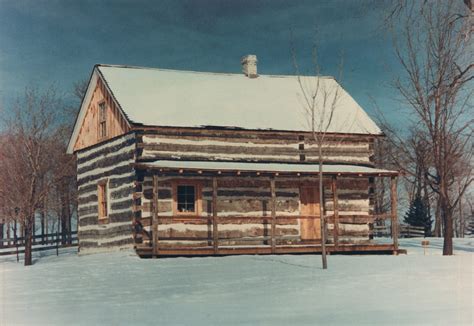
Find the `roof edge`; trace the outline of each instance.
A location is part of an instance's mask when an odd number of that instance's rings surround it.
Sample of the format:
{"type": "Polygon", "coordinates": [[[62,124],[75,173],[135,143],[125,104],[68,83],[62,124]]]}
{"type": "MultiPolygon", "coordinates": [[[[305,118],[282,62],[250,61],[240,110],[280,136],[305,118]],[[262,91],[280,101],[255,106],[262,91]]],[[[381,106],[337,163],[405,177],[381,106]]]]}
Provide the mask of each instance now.
{"type": "MultiPolygon", "coordinates": [[[[152,70],[169,72],[186,73],[206,74],[211,75],[220,75],[237,76],[241,76],[246,77],[243,73],[221,72],[202,71],[190,70],[183,70],[166,68],[150,67],[129,65],[107,64],[96,64],[94,67],[100,68],[101,67],[111,68],[130,69],[152,70]]],[[[261,77],[284,78],[289,78],[298,77],[298,75],[289,75],[267,74],[260,74],[257,76],[261,77]]],[[[335,76],[319,75],[321,76],[307,75],[303,75],[303,77],[315,77],[327,79],[332,79],[336,80],[335,76]]]]}
{"type": "MultiPolygon", "coordinates": [[[[145,124],[132,122],[132,129],[136,131],[142,131],[158,129],[186,129],[209,130],[219,130],[249,132],[247,131],[270,133],[270,132],[281,133],[300,133],[311,134],[313,131],[303,130],[293,130],[271,129],[255,129],[239,127],[225,126],[215,126],[211,125],[197,126],[181,126],[159,125],[147,125],[145,124]]],[[[343,136],[366,137],[387,137],[383,132],[379,133],[353,133],[331,132],[327,132],[324,134],[331,136],[343,136]]]]}

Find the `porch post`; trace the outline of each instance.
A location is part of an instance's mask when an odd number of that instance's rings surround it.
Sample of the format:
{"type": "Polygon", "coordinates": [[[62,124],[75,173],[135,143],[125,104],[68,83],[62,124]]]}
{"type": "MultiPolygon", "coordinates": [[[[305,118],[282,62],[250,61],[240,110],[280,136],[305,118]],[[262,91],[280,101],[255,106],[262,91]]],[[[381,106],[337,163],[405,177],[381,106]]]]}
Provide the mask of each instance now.
{"type": "Polygon", "coordinates": [[[392,175],[391,180],[391,214],[392,232],[392,236],[394,248],[394,254],[398,254],[398,227],[397,206],[397,177],[392,175]]]}
{"type": "Polygon", "coordinates": [[[339,243],[338,237],[339,233],[339,222],[338,203],[338,199],[337,180],[337,176],[333,176],[332,181],[333,204],[334,220],[334,230],[333,228],[334,235],[333,235],[335,248],[337,251],[339,243]]]}
{"type": "Polygon", "coordinates": [[[213,183],[212,204],[212,208],[213,220],[212,218],[213,226],[213,244],[214,254],[218,254],[218,226],[217,205],[217,178],[213,176],[213,183]]]}
{"type": "Polygon", "coordinates": [[[153,250],[152,254],[153,258],[157,258],[158,254],[158,240],[159,242],[158,235],[158,177],[155,173],[153,176],[153,188],[152,219],[152,240],[153,250]]]}
{"type": "Polygon", "coordinates": [[[271,252],[274,253],[276,252],[276,241],[275,237],[276,229],[276,199],[275,184],[275,180],[273,177],[270,179],[271,193],[271,215],[272,219],[271,224],[271,252]]]}

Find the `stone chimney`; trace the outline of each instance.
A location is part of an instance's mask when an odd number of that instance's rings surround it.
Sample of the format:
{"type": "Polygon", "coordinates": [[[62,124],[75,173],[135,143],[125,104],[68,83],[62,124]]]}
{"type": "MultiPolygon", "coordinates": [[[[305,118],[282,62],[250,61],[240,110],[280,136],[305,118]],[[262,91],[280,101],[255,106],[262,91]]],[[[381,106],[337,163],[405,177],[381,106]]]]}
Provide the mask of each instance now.
{"type": "Polygon", "coordinates": [[[255,55],[246,55],[241,59],[242,69],[243,72],[247,77],[252,78],[256,78],[258,77],[257,70],[257,56],[255,55]]]}

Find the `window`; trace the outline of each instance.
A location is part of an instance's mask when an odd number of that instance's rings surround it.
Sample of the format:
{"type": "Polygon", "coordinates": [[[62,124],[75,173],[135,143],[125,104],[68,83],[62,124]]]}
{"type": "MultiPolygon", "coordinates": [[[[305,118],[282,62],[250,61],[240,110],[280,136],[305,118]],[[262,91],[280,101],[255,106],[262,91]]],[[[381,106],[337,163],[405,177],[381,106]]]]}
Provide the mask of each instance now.
{"type": "Polygon", "coordinates": [[[105,102],[101,102],[100,104],[99,102],[99,139],[102,139],[106,137],[107,135],[106,116],[106,104],[105,102]]]}
{"type": "Polygon", "coordinates": [[[193,185],[178,185],[177,188],[177,211],[181,213],[184,213],[195,212],[195,207],[196,195],[195,186],[193,185]]]}
{"type": "Polygon", "coordinates": [[[99,221],[103,221],[107,219],[108,215],[108,190],[107,181],[100,181],[98,185],[98,213],[99,221]]]}
{"type": "Polygon", "coordinates": [[[173,208],[174,214],[179,215],[199,215],[201,201],[200,198],[200,189],[198,184],[194,183],[184,183],[180,182],[173,185],[173,208]]]}

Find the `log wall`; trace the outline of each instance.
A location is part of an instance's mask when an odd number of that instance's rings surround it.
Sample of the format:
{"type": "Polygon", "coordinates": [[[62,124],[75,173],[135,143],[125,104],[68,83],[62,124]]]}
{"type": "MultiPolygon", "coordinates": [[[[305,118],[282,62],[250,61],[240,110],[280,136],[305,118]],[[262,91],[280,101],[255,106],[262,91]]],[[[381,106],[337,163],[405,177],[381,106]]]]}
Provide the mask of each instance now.
{"type": "MultiPolygon", "coordinates": [[[[147,131],[140,135],[138,140],[140,150],[138,154],[138,160],[206,160],[252,162],[318,162],[318,145],[308,133],[296,134],[298,133],[244,131],[199,129],[164,128],[147,131]]],[[[373,137],[349,135],[336,137],[328,135],[323,145],[323,161],[330,163],[355,164],[373,166],[373,137]]]]}
{"type": "Polygon", "coordinates": [[[135,133],[130,133],[78,152],[77,153],[78,212],[78,233],[80,252],[86,253],[133,246],[132,227],[132,218],[133,194],[135,190],[135,171],[132,164],[135,160],[136,142],[135,133]],[[100,224],[98,218],[98,182],[108,179],[108,218],[106,223],[100,224]]]}
{"type": "MultiPolygon", "coordinates": [[[[261,176],[237,176],[217,176],[217,214],[219,221],[219,246],[232,245],[269,244],[257,239],[259,237],[270,236],[271,221],[271,201],[270,178],[261,176]],[[234,239],[243,237],[256,239],[253,243],[248,241],[240,242],[234,239]],[[269,218],[264,223],[261,219],[265,217],[269,218]]],[[[212,221],[201,217],[212,217],[212,178],[180,175],[170,175],[158,177],[158,196],[159,200],[158,211],[159,216],[173,216],[172,183],[186,180],[192,183],[201,185],[202,198],[199,217],[189,218],[176,218],[160,222],[159,229],[160,246],[210,245],[206,239],[212,240],[212,221]],[[194,238],[204,239],[202,242],[178,241],[173,240],[167,241],[166,238],[194,238]]],[[[339,207],[339,215],[342,220],[339,225],[339,243],[359,243],[369,241],[369,226],[368,222],[347,221],[342,217],[355,216],[365,216],[370,213],[369,184],[368,178],[357,178],[341,177],[338,181],[339,207]]],[[[275,181],[276,195],[276,216],[285,216],[294,218],[276,220],[276,236],[289,236],[293,239],[280,243],[298,243],[301,239],[300,218],[300,187],[309,185],[318,187],[317,178],[298,178],[276,177],[275,181]]],[[[152,173],[148,172],[143,176],[140,212],[142,219],[151,220],[151,204],[153,196],[152,173]]],[[[330,178],[324,180],[324,195],[326,214],[333,215],[333,202],[330,178]]],[[[333,224],[328,222],[328,237],[330,244],[333,240],[333,224]]]]}
{"type": "MultiPolygon", "coordinates": [[[[312,162],[317,160],[317,150],[315,143],[303,136],[292,133],[260,132],[249,132],[221,130],[164,128],[130,133],[77,152],[78,164],[79,244],[82,253],[100,251],[133,246],[132,218],[142,219],[145,229],[150,230],[153,190],[152,185],[153,173],[158,173],[158,216],[173,216],[173,201],[172,186],[175,181],[189,180],[200,185],[201,199],[200,215],[193,218],[175,218],[160,222],[158,236],[161,246],[177,247],[190,245],[207,246],[212,245],[212,221],[201,217],[213,217],[212,176],[153,172],[133,169],[132,163],[162,159],[173,160],[212,160],[264,162],[312,162]],[[109,202],[108,223],[101,224],[98,219],[97,183],[105,179],[109,180],[109,202]],[[178,238],[195,238],[201,240],[192,242],[178,238]]],[[[231,176],[218,176],[217,207],[219,246],[234,245],[268,245],[271,231],[271,197],[270,180],[268,176],[247,176],[238,174],[231,176]],[[236,238],[248,238],[244,243],[236,238]]],[[[367,221],[348,218],[355,216],[366,216],[372,213],[371,187],[373,181],[366,177],[339,177],[337,183],[340,221],[339,228],[339,243],[364,243],[370,238],[370,226],[367,221]]],[[[275,234],[289,239],[279,240],[279,244],[300,242],[301,230],[300,187],[310,185],[317,186],[317,177],[275,177],[276,201],[276,216],[291,217],[276,221],[275,234]]],[[[325,160],[330,163],[372,165],[372,154],[373,138],[348,136],[344,138],[329,137],[324,146],[325,160]]],[[[327,216],[333,214],[333,197],[330,176],[324,181],[324,205],[327,216]]],[[[327,230],[329,243],[333,242],[334,225],[330,222],[327,230]]]]}

